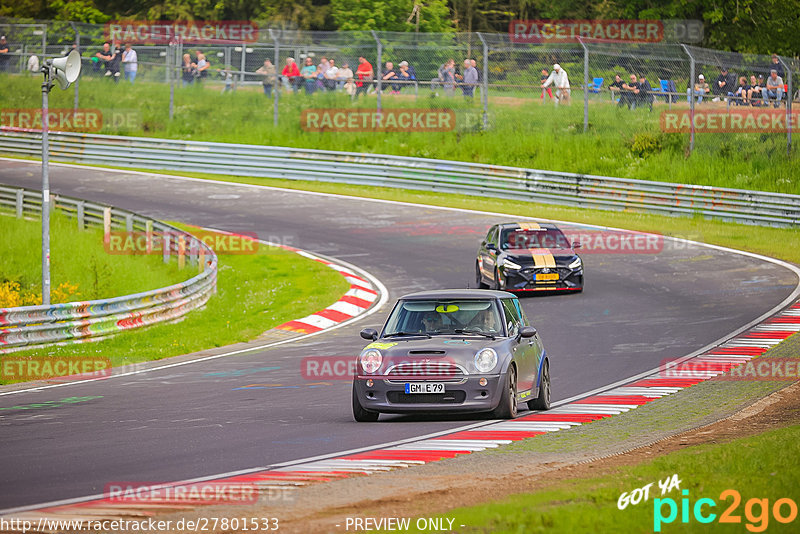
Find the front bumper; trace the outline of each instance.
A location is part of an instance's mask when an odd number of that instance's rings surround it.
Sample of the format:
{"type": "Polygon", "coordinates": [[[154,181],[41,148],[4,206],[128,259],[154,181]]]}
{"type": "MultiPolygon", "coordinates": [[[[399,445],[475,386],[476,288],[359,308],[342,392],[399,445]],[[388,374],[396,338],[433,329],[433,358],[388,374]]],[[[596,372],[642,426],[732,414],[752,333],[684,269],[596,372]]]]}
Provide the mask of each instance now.
{"type": "Polygon", "coordinates": [[[518,270],[503,269],[499,274],[501,290],[510,291],[523,291],[572,290],[576,291],[583,289],[583,268],[574,270],[564,267],[552,268],[546,273],[542,273],[541,269],[528,267],[518,270]],[[558,280],[537,280],[537,274],[548,275],[558,274],[558,280]]]}
{"type": "Polygon", "coordinates": [[[493,410],[498,406],[503,394],[500,384],[501,375],[471,375],[456,383],[438,380],[413,379],[413,382],[445,382],[445,394],[405,394],[405,382],[374,379],[371,388],[366,385],[368,376],[358,376],[354,381],[355,392],[363,408],[370,411],[386,413],[421,413],[484,412],[493,410]],[[488,381],[484,387],[479,384],[481,377],[488,381]]]}

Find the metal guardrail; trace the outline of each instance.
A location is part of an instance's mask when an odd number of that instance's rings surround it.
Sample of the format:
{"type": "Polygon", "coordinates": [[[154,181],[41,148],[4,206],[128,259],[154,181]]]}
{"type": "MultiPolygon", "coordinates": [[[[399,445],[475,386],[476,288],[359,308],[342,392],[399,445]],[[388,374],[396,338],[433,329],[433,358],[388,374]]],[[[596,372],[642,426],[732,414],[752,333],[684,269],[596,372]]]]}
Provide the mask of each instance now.
{"type": "MultiPolygon", "coordinates": [[[[122,331],[176,319],[205,304],[216,289],[217,257],[213,250],[200,240],[177,228],[128,211],[59,195],[52,195],[52,208],[75,216],[78,228],[101,226],[108,230],[117,229],[153,237],[156,246],[162,250],[165,261],[186,251],[190,263],[202,268],[202,272],[188,280],[171,286],[140,293],[107,299],[37,306],[30,306],[0,309],[0,354],[50,344],[77,343],[96,340],[122,331]]],[[[41,208],[41,192],[18,188],[0,186],[0,211],[19,217],[39,217],[41,208]]]]}
{"type": "MultiPolygon", "coordinates": [[[[691,216],[695,215],[749,224],[784,227],[800,225],[800,196],[767,192],[597,176],[442,160],[279,147],[72,133],[50,133],[50,157],[56,160],[123,167],[316,181],[458,193],[477,196],[523,200],[577,207],[691,216]]],[[[0,152],[34,157],[39,156],[41,133],[9,128],[0,128],[0,152]]]]}

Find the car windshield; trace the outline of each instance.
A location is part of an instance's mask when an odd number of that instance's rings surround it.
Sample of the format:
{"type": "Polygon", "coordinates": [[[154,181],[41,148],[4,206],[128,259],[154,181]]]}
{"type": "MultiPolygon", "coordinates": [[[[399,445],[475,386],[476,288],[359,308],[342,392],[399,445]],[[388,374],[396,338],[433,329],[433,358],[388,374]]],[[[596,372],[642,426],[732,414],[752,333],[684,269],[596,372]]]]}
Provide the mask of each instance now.
{"type": "Polygon", "coordinates": [[[402,300],[395,307],[387,321],[384,336],[415,333],[422,335],[475,334],[502,335],[503,331],[502,322],[494,301],[490,299],[457,299],[455,300],[402,300]]]}
{"type": "Polygon", "coordinates": [[[571,244],[565,235],[558,228],[543,228],[535,230],[527,229],[512,229],[503,231],[501,237],[501,249],[535,249],[539,248],[558,249],[566,249],[571,248],[571,244]]]}

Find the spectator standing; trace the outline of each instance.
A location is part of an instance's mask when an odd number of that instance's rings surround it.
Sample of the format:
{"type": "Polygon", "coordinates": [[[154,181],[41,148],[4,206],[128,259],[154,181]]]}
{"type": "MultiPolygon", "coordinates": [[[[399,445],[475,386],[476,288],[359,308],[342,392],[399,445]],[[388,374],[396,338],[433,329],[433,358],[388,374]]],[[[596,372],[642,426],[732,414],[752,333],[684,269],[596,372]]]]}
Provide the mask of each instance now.
{"type": "Polygon", "coordinates": [[[267,97],[271,97],[273,87],[276,81],[276,68],[269,59],[266,59],[261,67],[256,70],[256,74],[260,74],[262,77],[262,85],[264,93],[267,97]]]}
{"type": "MultiPolygon", "coordinates": [[[[738,106],[745,105],[749,105],[748,97],[751,87],[747,82],[746,76],[740,76],[738,85],[734,91],[729,91],[727,94],[728,97],[732,98],[734,103],[738,106]]],[[[756,78],[750,77],[754,80],[756,78]]]]}
{"type": "Polygon", "coordinates": [[[124,73],[126,81],[128,81],[133,84],[137,74],[138,68],[138,57],[136,51],[132,49],[131,44],[124,44],[124,51],[122,55],[122,61],[124,68],[124,73]]]}
{"type": "Polygon", "coordinates": [[[4,35],[0,37],[0,72],[8,72],[11,58],[11,45],[7,41],[4,35]]]}
{"type": "Polygon", "coordinates": [[[197,50],[196,53],[197,60],[196,65],[197,75],[198,81],[200,81],[208,76],[208,69],[210,68],[210,64],[205,55],[199,50],[197,50]]]}
{"type": "Polygon", "coordinates": [[[464,59],[464,71],[462,85],[462,92],[465,98],[473,98],[475,88],[478,82],[478,72],[469,59],[464,59]]]}
{"type": "Polygon", "coordinates": [[[555,103],[557,104],[562,101],[566,103],[570,103],[570,93],[571,91],[567,73],[561,68],[559,64],[553,64],[553,70],[542,85],[543,88],[547,88],[552,84],[556,89],[555,103]]]}
{"type": "Polygon", "coordinates": [[[350,96],[354,96],[356,89],[354,78],[354,74],[348,63],[345,62],[339,70],[337,74],[337,85],[344,88],[345,92],[350,96]]]}
{"type": "Polygon", "coordinates": [[[443,87],[445,95],[449,96],[453,96],[455,88],[455,63],[454,59],[449,59],[439,68],[439,78],[443,87]]]}
{"type": "Polygon", "coordinates": [[[773,68],[775,69],[779,77],[784,78],[785,76],[785,71],[783,65],[780,60],[777,54],[772,54],[771,61],[766,70],[769,74],[773,68]]]}
{"type": "Polygon", "coordinates": [[[639,105],[647,105],[650,111],[652,111],[653,104],[654,100],[654,96],[652,94],[652,87],[645,77],[644,75],[640,75],[638,84],[639,86],[639,92],[637,96],[637,101],[639,105]]]}
{"type": "Polygon", "coordinates": [[[471,59],[470,62],[472,67],[475,68],[478,75],[478,83],[482,83],[482,76],[481,72],[477,68],[477,62],[475,59],[471,59]]]}
{"type": "Polygon", "coordinates": [[[356,92],[355,94],[356,98],[361,94],[366,94],[370,84],[374,78],[374,71],[372,65],[367,61],[365,57],[362,56],[358,58],[359,64],[356,71],[356,77],[358,78],[358,82],[356,82],[356,92]]]}
{"type": "Polygon", "coordinates": [[[223,70],[218,70],[219,75],[224,81],[224,85],[222,90],[222,94],[229,92],[233,92],[234,88],[233,83],[233,75],[231,72],[231,67],[226,65],[223,70]]]}
{"type": "Polygon", "coordinates": [[[302,79],[300,75],[300,71],[293,57],[288,57],[286,60],[286,64],[282,70],[281,74],[282,74],[284,82],[287,87],[291,87],[294,93],[297,93],[302,79]]]}
{"type": "Polygon", "coordinates": [[[709,93],[710,89],[708,83],[706,83],[704,75],[700,74],[698,77],[698,82],[692,87],[687,88],[687,102],[691,102],[692,95],[697,96],[697,103],[702,103],[703,97],[709,93]]]}
{"type": "Polygon", "coordinates": [[[182,74],[182,86],[191,85],[194,81],[197,76],[196,64],[192,62],[190,54],[187,53],[183,55],[182,74]]]}
{"type": "Polygon", "coordinates": [[[338,73],[339,69],[335,64],[335,60],[333,58],[329,60],[329,66],[327,70],[324,74],[324,78],[323,82],[325,87],[328,91],[332,91],[336,90],[338,73]]]}
{"type": "Polygon", "coordinates": [[[306,57],[304,66],[300,71],[301,76],[305,82],[305,88],[306,94],[311,95],[316,88],[316,80],[318,71],[318,67],[314,65],[311,57],[306,57]]]}
{"type": "Polygon", "coordinates": [[[621,105],[621,95],[622,87],[624,84],[620,75],[615,73],[615,79],[608,87],[612,94],[612,98],[615,93],[620,93],[620,104],[617,105],[621,105]]]}
{"type": "Polygon", "coordinates": [[[540,103],[544,102],[545,93],[547,94],[550,100],[553,100],[552,90],[549,86],[545,88],[544,85],[546,81],[547,81],[549,77],[549,73],[546,69],[542,69],[540,75],[540,82],[542,87],[540,99],[540,103]]]}
{"type": "Polygon", "coordinates": [[[769,98],[775,98],[774,108],[778,108],[783,98],[784,92],[784,81],[778,74],[776,69],[772,69],[769,76],[766,80],[765,87],[762,91],[763,102],[765,106],[769,106],[769,98]]]}
{"type": "Polygon", "coordinates": [[[736,82],[735,75],[729,73],[728,67],[722,67],[721,72],[711,88],[711,92],[715,95],[713,99],[714,102],[719,102],[721,95],[723,97],[734,90],[734,86],[736,82]]]}

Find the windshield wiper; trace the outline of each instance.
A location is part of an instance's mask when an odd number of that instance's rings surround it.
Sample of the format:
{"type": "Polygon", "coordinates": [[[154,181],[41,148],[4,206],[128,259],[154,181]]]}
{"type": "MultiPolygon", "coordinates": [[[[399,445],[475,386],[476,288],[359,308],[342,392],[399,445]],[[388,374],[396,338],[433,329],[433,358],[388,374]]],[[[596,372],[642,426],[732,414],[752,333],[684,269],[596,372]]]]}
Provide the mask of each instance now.
{"type": "Polygon", "coordinates": [[[385,335],[384,337],[389,337],[410,336],[424,336],[430,339],[431,335],[425,332],[396,332],[394,333],[385,335]]]}
{"type": "Polygon", "coordinates": [[[457,334],[472,334],[479,335],[490,338],[494,341],[497,337],[493,334],[471,329],[457,329],[453,331],[457,334]]]}

